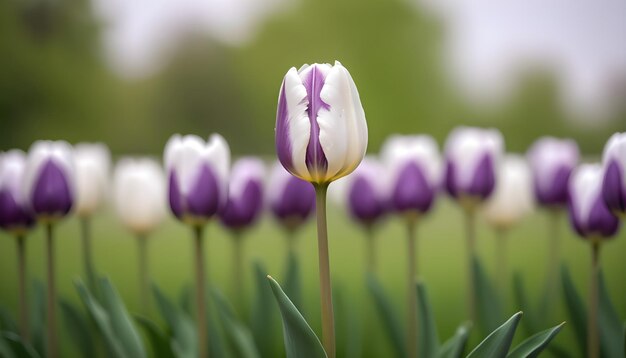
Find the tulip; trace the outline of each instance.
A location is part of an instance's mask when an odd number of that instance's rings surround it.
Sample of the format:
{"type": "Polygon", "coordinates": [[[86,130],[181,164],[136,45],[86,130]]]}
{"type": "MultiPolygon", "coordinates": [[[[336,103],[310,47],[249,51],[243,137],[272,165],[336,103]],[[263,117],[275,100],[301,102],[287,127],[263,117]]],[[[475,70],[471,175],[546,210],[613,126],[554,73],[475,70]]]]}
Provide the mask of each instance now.
{"type": "Polygon", "coordinates": [[[28,311],[26,293],[26,268],[25,235],[35,224],[34,219],[24,200],[22,186],[26,160],[25,154],[20,150],[12,150],[5,153],[0,153],[0,227],[10,233],[16,238],[18,259],[18,281],[20,328],[22,336],[26,341],[30,341],[30,333],[28,325],[28,311]]]}
{"type": "Polygon", "coordinates": [[[95,271],[93,264],[91,249],[91,236],[89,224],[90,218],[102,205],[106,199],[108,192],[110,157],[109,149],[104,144],[98,143],[94,144],[90,143],[80,143],[74,146],[74,158],[76,173],[76,191],[77,193],[75,207],[76,214],[80,217],[81,221],[83,248],[83,256],[86,275],[92,290],[96,290],[95,271]]]}
{"type": "Polygon", "coordinates": [[[164,154],[166,170],[168,174],[169,198],[170,209],[177,218],[194,229],[195,239],[195,246],[194,250],[195,258],[197,321],[197,329],[199,349],[199,357],[207,357],[208,351],[205,298],[206,287],[205,279],[203,249],[203,228],[209,219],[220,212],[225,207],[228,196],[228,182],[230,162],[230,150],[224,138],[218,134],[213,134],[207,142],[194,135],[181,136],[177,135],[172,136],[166,145],[164,154]]]}
{"type": "Polygon", "coordinates": [[[165,180],[161,166],[154,160],[146,158],[121,158],[116,165],[113,176],[113,199],[116,212],[123,225],[135,235],[138,244],[139,268],[139,285],[142,308],[145,314],[148,308],[149,300],[148,256],[147,251],[148,236],[162,221],[166,213],[165,180]]]}
{"type": "Polygon", "coordinates": [[[601,244],[604,240],[614,236],[619,228],[619,219],[611,213],[604,200],[602,193],[603,173],[602,166],[598,164],[584,164],[575,169],[569,183],[569,208],[570,220],[575,231],[583,238],[587,239],[591,245],[592,259],[592,266],[589,300],[587,339],[588,357],[595,358],[599,357],[599,331],[597,318],[598,310],[598,294],[599,254],[601,244]]]}
{"type": "Polygon", "coordinates": [[[448,137],[445,146],[446,167],[444,184],[447,191],[453,198],[457,200],[465,212],[468,261],[468,306],[469,316],[472,321],[476,321],[475,275],[473,262],[475,258],[475,240],[476,236],[475,221],[475,211],[482,202],[490,196],[495,187],[497,174],[496,169],[499,164],[504,145],[501,133],[495,129],[484,129],[468,127],[460,127],[453,130],[448,137]]]}
{"type": "Polygon", "coordinates": [[[624,133],[616,133],[611,137],[605,146],[603,156],[603,162],[604,170],[602,192],[605,203],[612,212],[621,217],[626,217],[626,132],[624,133]]]}
{"type": "Polygon", "coordinates": [[[318,241],[322,312],[323,344],[329,358],[335,358],[335,340],[328,253],[326,214],[326,194],[329,183],[350,173],[358,166],[365,154],[367,146],[367,125],[357,89],[347,69],[336,61],[334,66],[322,64],[305,65],[298,70],[291,68],[285,76],[279,94],[276,124],[276,148],[279,160],[284,167],[295,176],[313,183],[316,189],[316,206],[318,222],[318,241]]]}
{"type": "Polygon", "coordinates": [[[24,199],[34,213],[38,220],[46,224],[47,276],[48,285],[47,300],[47,313],[46,350],[48,357],[58,357],[58,343],[56,327],[56,292],[54,268],[54,224],[67,215],[73,207],[75,195],[75,173],[72,148],[66,141],[37,141],[30,148],[24,175],[24,199]]]}
{"type": "Polygon", "coordinates": [[[265,174],[265,168],[263,162],[259,159],[251,157],[242,158],[235,162],[231,172],[229,190],[227,202],[224,209],[220,214],[220,218],[224,226],[232,230],[234,234],[233,265],[233,276],[232,280],[233,288],[233,296],[237,303],[238,309],[243,309],[244,284],[243,267],[244,260],[242,231],[251,226],[260,215],[263,204],[263,182],[265,174]]]}

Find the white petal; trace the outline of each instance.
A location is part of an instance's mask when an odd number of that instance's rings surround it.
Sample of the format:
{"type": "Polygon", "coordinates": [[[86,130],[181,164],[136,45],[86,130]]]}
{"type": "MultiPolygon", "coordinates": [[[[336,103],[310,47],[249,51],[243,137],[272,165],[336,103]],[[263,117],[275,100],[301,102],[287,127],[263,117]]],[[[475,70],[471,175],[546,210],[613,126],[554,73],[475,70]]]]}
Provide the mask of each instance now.
{"type": "Polygon", "coordinates": [[[560,168],[564,166],[570,168],[574,168],[578,162],[579,158],[579,153],[577,144],[573,140],[567,139],[560,139],[552,137],[542,137],[533,143],[528,152],[528,158],[532,171],[536,177],[538,188],[542,191],[547,191],[551,189],[555,176],[560,168]]]}
{"type": "Polygon", "coordinates": [[[284,88],[287,105],[288,123],[288,131],[294,170],[294,174],[303,178],[308,178],[309,175],[305,160],[306,156],[306,151],[310,137],[310,122],[307,111],[308,107],[308,102],[306,90],[298,73],[295,68],[291,68],[286,75],[284,79],[284,88]]]}
{"type": "Polygon", "coordinates": [[[600,164],[583,164],[575,169],[569,182],[569,190],[573,208],[576,214],[583,222],[587,222],[590,213],[597,198],[601,195],[602,181],[602,168],[600,164]]]}
{"type": "Polygon", "coordinates": [[[408,162],[413,162],[420,168],[424,174],[426,179],[432,187],[438,187],[441,181],[442,175],[442,164],[437,143],[432,137],[425,135],[409,135],[407,136],[395,135],[388,138],[383,145],[381,152],[382,157],[389,170],[389,174],[391,178],[391,182],[395,183],[400,172],[408,162]]]}
{"type": "Polygon", "coordinates": [[[104,144],[78,143],[74,149],[74,158],[76,170],[76,189],[77,191],[75,207],[76,213],[81,216],[87,216],[92,214],[100,207],[107,197],[109,180],[110,154],[108,149],[104,144]]]}
{"type": "Polygon", "coordinates": [[[215,171],[217,173],[220,184],[221,193],[223,202],[225,202],[228,194],[230,165],[230,150],[227,142],[220,134],[211,134],[207,143],[203,155],[204,159],[215,171]]]}
{"type": "Polygon", "coordinates": [[[501,133],[495,129],[487,129],[468,127],[457,127],[451,133],[446,141],[445,150],[446,155],[454,164],[456,172],[457,184],[462,187],[469,186],[473,177],[473,174],[480,161],[485,154],[491,155],[494,161],[494,167],[497,167],[504,148],[503,139],[501,133]]]}
{"type": "Polygon", "coordinates": [[[0,190],[8,190],[19,204],[24,205],[25,203],[22,189],[24,182],[24,176],[26,168],[26,155],[22,150],[14,149],[4,153],[0,153],[0,190]]]}
{"type": "Polygon", "coordinates": [[[261,159],[254,157],[243,157],[238,159],[233,166],[232,171],[230,176],[229,197],[234,198],[240,198],[244,191],[248,183],[253,182],[264,183],[265,175],[265,165],[261,159]]]}

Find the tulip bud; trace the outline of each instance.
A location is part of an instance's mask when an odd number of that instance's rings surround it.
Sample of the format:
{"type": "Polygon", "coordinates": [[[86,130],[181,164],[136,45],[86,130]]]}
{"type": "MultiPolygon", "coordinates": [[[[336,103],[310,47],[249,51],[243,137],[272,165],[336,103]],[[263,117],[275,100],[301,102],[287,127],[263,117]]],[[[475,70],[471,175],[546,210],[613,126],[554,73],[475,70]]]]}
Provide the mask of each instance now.
{"type": "Polygon", "coordinates": [[[294,230],[307,220],[315,207],[315,190],[311,184],[288,173],[280,163],[276,162],[273,166],[268,187],[268,192],[267,196],[271,210],[275,217],[289,230],[294,230]]]}
{"type": "Polygon", "coordinates": [[[529,150],[527,156],[532,170],[534,186],[535,196],[537,200],[541,205],[548,206],[562,206],[567,204],[568,198],[568,192],[567,185],[571,172],[576,166],[579,160],[579,152],[578,147],[575,141],[567,139],[559,139],[551,137],[543,137],[536,141],[529,150]]]}
{"type": "Polygon", "coordinates": [[[76,191],[77,193],[75,206],[77,215],[84,217],[92,215],[103,203],[106,199],[108,192],[110,160],[110,154],[106,145],[99,143],[80,143],[74,146],[74,159],[76,171],[76,191]]]}
{"type": "Polygon", "coordinates": [[[348,70],[336,61],[334,66],[323,64],[304,65],[299,71],[292,67],[285,76],[279,94],[276,124],[276,147],[279,160],[286,169],[294,175],[304,180],[318,184],[327,184],[352,172],[364,157],[368,140],[366,120],[357,89],[348,70]]]}
{"type": "Polygon", "coordinates": [[[602,167],[598,164],[583,164],[574,170],[571,178],[569,182],[569,210],[571,223],[580,236],[596,240],[602,238],[607,238],[615,235],[619,227],[619,220],[609,210],[602,196],[602,167]]]}
{"type": "Polygon", "coordinates": [[[75,170],[72,151],[72,147],[66,141],[37,141],[30,147],[24,177],[25,199],[36,216],[46,221],[56,221],[69,213],[73,205],[75,197],[75,170]]]}
{"type": "Polygon", "coordinates": [[[165,180],[161,166],[155,160],[144,158],[121,158],[115,167],[113,179],[113,192],[114,206],[119,217],[123,224],[136,235],[145,235],[152,231],[163,219],[166,213],[165,180]]]}
{"type": "Polygon", "coordinates": [[[265,168],[263,163],[260,159],[251,157],[238,159],[233,166],[230,178],[229,190],[227,203],[224,209],[220,214],[221,221],[227,227],[234,229],[240,229],[252,225],[261,212],[263,205],[263,183],[265,175],[265,168]]]}
{"type": "Polygon", "coordinates": [[[207,142],[194,135],[181,136],[177,135],[172,136],[165,147],[165,166],[168,174],[169,196],[170,207],[175,216],[182,221],[195,226],[203,225],[207,220],[222,210],[227,201],[229,168],[230,164],[230,151],[227,143],[221,135],[213,134],[207,142]]]}
{"type": "Polygon", "coordinates": [[[427,135],[404,136],[395,135],[389,138],[384,144],[381,151],[384,160],[388,168],[391,179],[391,205],[396,211],[413,216],[418,216],[430,210],[441,182],[442,171],[441,160],[437,144],[434,139],[427,135]]]}
{"type": "Polygon", "coordinates": [[[626,133],[615,133],[609,140],[604,148],[603,159],[604,170],[602,191],[605,202],[610,210],[617,215],[626,215],[626,133]]]}
{"type": "Polygon", "coordinates": [[[0,227],[3,229],[18,235],[22,234],[34,225],[34,219],[23,196],[23,191],[22,187],[26,162],[26,155],[20,150],[12,150],[5,153],[0,153],[0,227]]]}
{"type": "Polygon", "coordinates": [[[453,130],[446,141],[445,148],[446,165],[445,186],[449,194],[467,208],[471,208],[488,197],[492,192],[496,183],[496,168],[502,154],[504,145],[501,133],[495,129],[484,129],[468,127],[460,127],[453,130]]]}
{"type": "Polygon", "coordinates": [[[532,177],[528,163],[523,157],[516,155],[509,155],[504,157],[498,169],[498,179],[495,190],[485,204],[483,211],[485,218],[490,225],[497,229],[508,229],[516,224],[533,210],[534,204],[532,177]]]}
{"type": "Polygon", "coordinates": [[[360,166],[348,177],[347,200],[348,208],[353,218],[357,219],[367,225],[370,225],[382,217],[387,211],[389,200],[388,185],[385,181],[385,170],[379,161],[374,158],[370,157],[364,159],[360,166]]]}

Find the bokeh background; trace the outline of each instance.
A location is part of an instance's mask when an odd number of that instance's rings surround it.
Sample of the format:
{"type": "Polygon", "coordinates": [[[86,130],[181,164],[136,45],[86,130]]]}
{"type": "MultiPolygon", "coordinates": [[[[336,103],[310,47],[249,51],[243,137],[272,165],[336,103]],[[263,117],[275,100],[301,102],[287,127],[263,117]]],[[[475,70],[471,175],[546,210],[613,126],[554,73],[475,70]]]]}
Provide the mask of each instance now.
{"type": "MultiPolygon", "coordinates": [[[[350,71],[357,84],[366,113],[370,136],[369,152],[376,153],[385,137],[394,133],[428,133],[442,143],[449,131],[457,125],[495,126],[503,132],[508,151],[523,152],[539,135],[574,137],[588,160],[597,160],[607,137],[626,128],[626,2],[618,0],[584,1],[508,1],[497,4],[487,1],[259,0],[7,0],[0,3],[0,150],[27,148],[36,139],[64,139],[70,142],[97,141],[108,143],[114,155],[137,154],[160,156],[165,142],[172,133],[192,133],[204,136],[219,131],[228,141],[235,156],[253,154],[274,157],[274,125],[278,88],[287,69],[304,63],[341,61],[350,71]]],[[[448,337],[465,317],[462,296],[465,284],[461,215],[444,197],[420,230],[420,267],[433,299],[441,337],[448,337]]],[[[138,309],[134,242],[108,211],[94,220],[97,269],[111,276],[131,309],[138,309]]],[[[331,208],[330,223],[332,272],[359,306],[370,304],[363,287],[362,232],[345,217],[341,208],[331,208]]],[[[154,280],[173,295],[191,280],[191,243],[184,228],[170,220],[154,237],[150,257],[154,280]]],[[[538,291],[543,281],[548,219],[539,211],[510,236],[511,269],[521,271],[529,286],[538,291]]],[[[400,223],[392,218],[379,232],[380,274],[399,309],[403,310],[404,234],[400,223]]],[[[285,247],[282,234],[267,215],[256,230],[249,232],[246,244],[247,259],[260,258],[274,276],[281,277],[285,247]]],[[[79,226],[72,218],[59,228],[59,284],[62,295],[76,302],[72,279],[81,273],[79,226]]],[[[626,317],[626,288],[624,284],[626,236],[624,231],[604,249],[602,260],[611,293],[622,318],[626,317]]],[[[306,291],[306,317],[319,329],[314,230],[310,227],[301,233],[300,247],[306,291]]],[[[216,224],[209,229],[209,276],[228,293],[230,237],[216,224]]],[[[587,289],[588,245],[575,238],[563,217],[563,256],[573,273],[580,290],[587,289]]],[[[0,236],[0,305],[16,308],[14,244],[3,232],[0,236]]],[[[28,242],[30,275],[43,278],[43,234],[39,228],[28,242]]],[[[493,234],[482,224],[479,249],[486,265],[493,270],[493,234]]],[[[388,347],[382,334],[370,338],[385,351],[388,347]]],[[[566,331],[557,339],[571,345],[571,332],[566,331]]],[[[564,311],[556,316],[565,321],[564,311]]]]}

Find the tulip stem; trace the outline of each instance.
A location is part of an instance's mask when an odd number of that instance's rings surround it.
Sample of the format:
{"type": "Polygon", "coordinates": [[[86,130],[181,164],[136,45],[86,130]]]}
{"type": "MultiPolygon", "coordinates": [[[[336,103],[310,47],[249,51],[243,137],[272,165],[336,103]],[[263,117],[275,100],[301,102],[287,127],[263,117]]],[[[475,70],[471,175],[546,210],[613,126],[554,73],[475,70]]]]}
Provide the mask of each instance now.
{"type": "Polygon", "coordinates": [[[366,228],[366,266],[367,272],[372,273],[370,274],[375,274],[377,265],[376,255],[375,248],[375,231],[373,225],[367,225],[366,228]]]}
{"type": "Polygon", "coordinates": [[[561,211],[558,209],[551,209],[548,214],[548,236],[549,246],[546,267],[546,279],[544,297],[543,303],[540,311],[542,316],[548,315],[552,310],[557,283],[559,264],[560,238],[560,225],[561,211]]]}
{"type": "Polygon", "coordinates": [[[240,314],[243,314],[244,308],[244,297],[243,268],[244,264],[243,259],[244,254],[243,251],[243,235],[239,232],[235,232],[233,239],[233,256],[232,260],[233,266],[233,288],[234,301],[238,309],[240,314]]]}
{"type": "Polygon", "coordinates": [[[472,209],[466,209],[465,215],[467,243],[468,285],[468,309],[469,319],[474,323],[476,323],[477,314],[476,309],[475,284],[474,260],[475,256],[476,224],[475,221],[475,211],[472,209]]]}
{"type": "Polygon", "coordinates": [[[508,302],[507,297],[507,292],[508,264],[507,246],[508,242],[507,237],[507,231],[504,229],[496,229],[496,267],[498,284],[500,293],[502,297],[503,302],[508,302]]]}
{"type": "Polygon", "coordinates": [[[300,272],[297,252],[296,247],[296,230],[288,230],[287,233],[288,248],[286,260],[285,281],[284,291],[298,310],[302,310],[302,291],[299,278],[300,276],[300,272]]]}
{"type": "Polygon", "coordinates": [[[25,237],[21,235],[16,236],[18,260],[19,300],[20,328],[22,337],[26,343],[30,342],[29,318],[28,315],[28,305],[26,293],[26,272],[25,241],[25,237]]]}
{"type": "Polygon", "coordinates": [[[55,275],[54,268],[55,270],[54,251],[53,228],[53,223],[48,223],[46,226],[46,241],[47,245],[46,249],[47,255],[47,279],[48,283],[47,292],[47,322],[46,341],[46,356],[50,358],[54,358],[58,357],[57,331],[56,316],[56,296],[55,275]]]}
{"type": "Polygon", "coordinates": [[[417,295],[416,286],[417,274],[416,243],[417,237],[416,233],[417,225],[414,220],[409,219],[407,227],[407,252],[408,256],[407,261],[407,285],[406,289],[407,295],[407,335],[406,339],[407,347],[407,357],[417,357],[417,336],[418,332],[417,317],[418,314],[417,309],[417,295]]]}
{"type": "Polygon", "coordinates": [[[334,358],[336,353],[335,344],[335,333],[330,271],[326,211],[326,197],[328,184],[315,185],[316,197],[316,212],[317,220],[318,242],[319,273],[320,283],[321,306],[322,320],[323,345],[328,358],[334,358]]]}
{"type": "Polygon", "coordinates": [[[95,270],[93,265],[92,246],[91,233],[90,222],[88,218],[82,218],[81,223],[81,230],[83,247],[83,251],[84,267],[87,280],[88,286],[93,294],[97,295],[97,290],[95,270]]]}
{"type": "Polygon", "coordinates": [[[150,302],[149,297],[149,279],[148,246],[148,240],[147,236],[143,235],[137,236],[138,252],[138,261],[140,297],[141,306],[142,306],[141,310],[146,317],[149,311],[149,306],[150,302]]]}
{"type": "Polygon", "coordinates": [[[599,262],[600,240],[596,239],[591,239],[592,251],[592,266],[589,290],[588,332],[587,341],[588,352],[587,355],[590,358],[598,358],[600,350],[599,345],[598,309],[598,288],[599,266],[599,262]]]}
{"type": "Polygon", "coordinates": [[[198,349],[199,357],[203,358],[208,357],[208,353],[207,314],[205,304],[206,284],[204,264],[203,226],[197,226],[194,228],[195,240],[195,249],[194,247],[195,263],[196,289],[196,309],[197,321],[198,349]]]}

